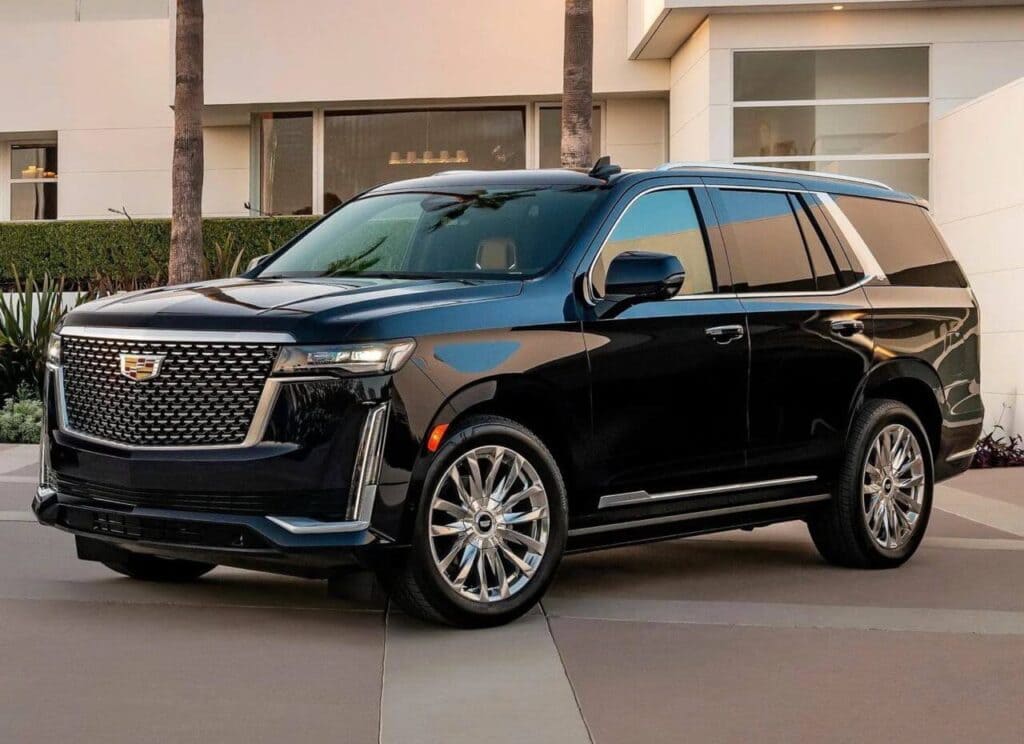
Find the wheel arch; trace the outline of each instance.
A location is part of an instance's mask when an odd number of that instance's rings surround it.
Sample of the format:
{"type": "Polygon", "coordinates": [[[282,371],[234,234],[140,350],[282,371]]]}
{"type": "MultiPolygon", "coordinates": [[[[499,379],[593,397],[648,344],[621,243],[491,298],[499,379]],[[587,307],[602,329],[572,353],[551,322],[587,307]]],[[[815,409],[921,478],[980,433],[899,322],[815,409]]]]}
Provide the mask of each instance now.
{"type": "Polygon", "coordinates": [[[454,431],[469,417],[477,415],[496,415],[513,420],[536,434],[551,453],[559,467],[568,492],[572,493],[573,485],[580,475],[585,444],[589,436],[589,421],[580,421],[580,416],[557,390],[541,382],[522,375],[506,375],[475,381],[449,396],[438,409],[423,437],[413,468],[407,494],[401,539],[409,537],[433,454],[427,448],[428,436],[439,424],[448,424],[448,431],[454,431]]]}
{"type": "Polygon", "coordinates": [[[921,360],[909,358],[898,358],[883,363],[873,368],[864,379],[850,419],[852,421],[866,401],[876,399],[891,399],[903,403],[917,415],[925,429],[933,459],[939,455],[943,420],[943,388],[937,372],[929,365],[921,360]]]}

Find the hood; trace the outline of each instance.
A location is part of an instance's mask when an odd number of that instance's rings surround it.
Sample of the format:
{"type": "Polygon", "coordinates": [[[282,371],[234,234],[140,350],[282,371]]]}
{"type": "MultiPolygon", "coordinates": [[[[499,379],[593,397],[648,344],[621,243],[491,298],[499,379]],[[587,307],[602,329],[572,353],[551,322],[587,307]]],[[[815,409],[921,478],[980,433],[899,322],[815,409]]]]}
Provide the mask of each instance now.
{"type": "Polygon", "coordinates": [[[515,296],[523,290],[520,280],[408,279],[347,278],[284,279],[252,279],[238,278],[147,290],[108,297],[80,306],[66,317],[64,325],[191,330],[288,332],[301,341],[340,340],[369,320],[453,305],[485,301],[515,296]]]}

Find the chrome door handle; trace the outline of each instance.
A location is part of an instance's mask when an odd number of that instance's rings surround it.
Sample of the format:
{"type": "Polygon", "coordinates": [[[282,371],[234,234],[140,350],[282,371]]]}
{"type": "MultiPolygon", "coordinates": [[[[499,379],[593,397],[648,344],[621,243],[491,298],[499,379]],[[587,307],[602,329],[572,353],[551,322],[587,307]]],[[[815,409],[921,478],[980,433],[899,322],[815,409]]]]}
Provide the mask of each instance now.
{"type": "Polygon", "coordinates": [[[863,332],[865,328],[864,322],[857,320],[839,320],[830,322],[832,332],[838,335],[846,337],[850,337],[863,332]]]}
{"type": "Polygon", "coordinates": [[[720,345],[726,345],[734,340],[742,338],[745,334],[744,326],[740,325],[726,325],[707,328],[705,330],[706,335],[720,345]]]}

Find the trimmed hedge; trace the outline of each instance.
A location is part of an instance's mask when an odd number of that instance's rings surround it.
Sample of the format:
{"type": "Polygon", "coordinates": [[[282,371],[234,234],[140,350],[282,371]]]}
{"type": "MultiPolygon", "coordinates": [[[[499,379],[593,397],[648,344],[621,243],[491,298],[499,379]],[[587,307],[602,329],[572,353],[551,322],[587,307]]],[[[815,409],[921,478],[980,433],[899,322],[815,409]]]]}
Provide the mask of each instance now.
{"type": "MultiPolygon", "coordinates": [[[[30,272],[37,276],[47,273],[55,277],[64,276],[69,288],[85,286],[99,276],[121,281],[137,280],[143,283],[165,277],[169,250],[170,219],[54,221],[27,223],[0,223],[0,284],[7,287],[13,284],[12,265],[23,276],[30,272]]],[[[279,246],[319,218],[307,216],[288,217],[229,218],[204,218],[204,249],[211,266],[217,265],[216,246],[225,246],[233,235],[230,251],[232,258],[244,247],[243,267],[248,260],[279,246]]]]}

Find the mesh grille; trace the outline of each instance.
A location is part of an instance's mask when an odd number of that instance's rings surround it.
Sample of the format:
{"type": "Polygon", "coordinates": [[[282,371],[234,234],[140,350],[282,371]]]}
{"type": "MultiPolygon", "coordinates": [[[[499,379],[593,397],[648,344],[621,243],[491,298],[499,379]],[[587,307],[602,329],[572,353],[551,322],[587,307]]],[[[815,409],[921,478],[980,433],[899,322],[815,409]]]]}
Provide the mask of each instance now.
{"type": "Polygon", "coordinates": [[[173,343],[83,338],[68,336],[62,339],[65,402],[69,427],[75,431],[113,442],[141,446],[200,446],[238,444],[244,441],[278,349],[276,345],[213,343],[173,343]],[[142,381],[131,380],[120,373],[120,354],[143,354],[163,357],[158,377],[142,381]]]}

